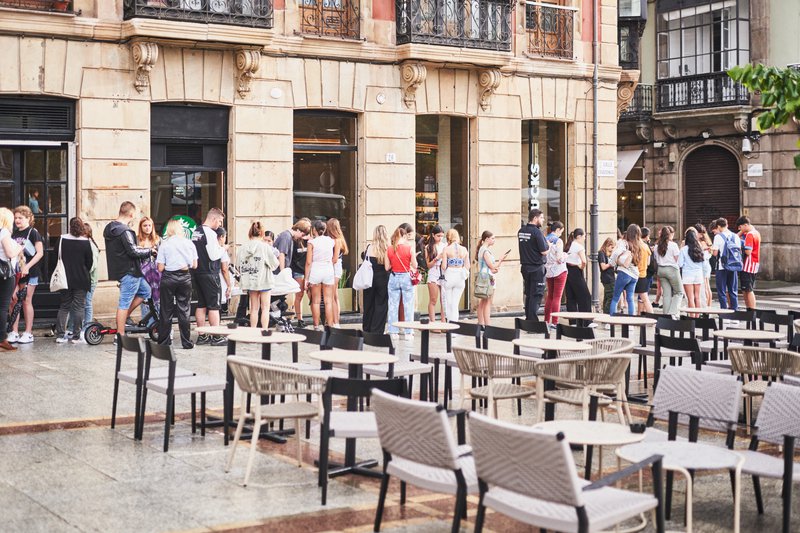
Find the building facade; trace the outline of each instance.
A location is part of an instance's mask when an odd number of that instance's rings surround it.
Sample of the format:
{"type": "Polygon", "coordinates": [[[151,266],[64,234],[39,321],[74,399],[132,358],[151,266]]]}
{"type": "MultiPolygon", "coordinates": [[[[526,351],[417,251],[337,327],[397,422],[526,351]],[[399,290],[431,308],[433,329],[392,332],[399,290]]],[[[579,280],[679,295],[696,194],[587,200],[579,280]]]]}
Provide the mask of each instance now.
{"type": "MultiPolygon", "coordinates": [[[[0,149],[0,205],[35,204],[36,225],[47,240],[46,278],[57,260],[53,250],[70,217],[78,214],[93,225],[96,238],[124,200],[134,201],[160,228],[170,216],[181,214],[200,220],[211,206],[224,209],[231,242],[241,243],[252,220],[259,219],[277,233],[299,217],[339,218],[352,250],[344,267],[353,274],[375,226],[383,223],[390,231],[403,222],[414,222],[420,232],[435,223],[458,229],[470,249],[485,228],[497,234],[497,253],[513,250],[499,277],[495,304],[501,308],[519,308],[523,300],[515,236],[525,212],[536,206],[571,227],[587,227],[592,175],[592,1],[584,0],[544,3],[503,0],[300,0],[0,0],[0,149]]],[[[600,21],[599,158],[615,158],[619,79],[615,0],[601,0],[600,21]]],[[[614,231],[615,180],[601,178],[601,232],[614,231]]],[[[114,283],[102,280],[94,299],[97,314],[112,312],[118,294],[114,283]]]]}
{"type": "Polygon", "coordinates": [[[759,98],[731,80],[725,72],[733,66],[751,62],[783,67],[800,63],[800,4],[792,0],[627,0],[619,4],[620,66],[642,72],[631,105],[621,116],[619,125],[618,226],[633,222],[657,228],[667,224],[681,231],[698,222],[708,225],[711,220],[724,215],[732,225],[740,215],[747,215],[762,234],[761,278],[794,281],[800,280],[800,270],[795,251],[800,239],[795,229],[800,221],[800,173],[792,164],[800,129],[794,122],[780,129],[759,133],[755,124],[760,109],[759,98]]]}

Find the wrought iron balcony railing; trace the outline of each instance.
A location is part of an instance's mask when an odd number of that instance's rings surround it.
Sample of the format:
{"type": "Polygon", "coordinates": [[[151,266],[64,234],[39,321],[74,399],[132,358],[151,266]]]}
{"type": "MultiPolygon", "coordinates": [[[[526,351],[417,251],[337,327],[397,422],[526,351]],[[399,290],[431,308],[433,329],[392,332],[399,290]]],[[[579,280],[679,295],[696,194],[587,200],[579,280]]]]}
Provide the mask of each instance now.
{"type": "Polygon", "coordinates": [[[627,110],[620,114],[619,121],[630,120],[644,120],[650,117],[653,111],[653,86],[649,85],[639,84],[635,89],[633,97],[627,110]]]}
{"type": "Polygon", "coordinates": [[[512,30],[511,22],[512,0],[396,0],[396,20],[397,44],[419,43],[503,51],[510,51],[512,30]]]}
{"type": "Polygon", "coordinates": [[[124,0],[124,19],[128,19],[140,17],[193,22],[223,24],[264,28],[271,28],[273,24],[273,7],[272,0],[124,0]]]}
{"type": "Polygon", "coordinates": [[[21,9],[40,11],[47,11],[67,13],[72,13],[72,0],[0,0],[0,7],[7,7],[21,9]]]}
{"type": "Polygon", "coordinates": [[[526,2],[525,23],[528,36],[528,52],[533,55],[566,59],[573,59],[573,36],[574,14],[577,9],[534,2],[526,2]]]}
{"type": "Polygon", "coordinates": [[[308,35],[313,35],[335,37],[350,39],[360,39],[360,17],[358,0],[301,0],[299,7],[301,19],[301,33],[308,35]]]}
{"type": "Polygon", "coordinates": [[[750,101],[750,95],[746,88],[734,81],[724,72],[720,72],[660,80],[657,82],[656,103],[658,112],[738,105],[748,105],[750,101]]]}

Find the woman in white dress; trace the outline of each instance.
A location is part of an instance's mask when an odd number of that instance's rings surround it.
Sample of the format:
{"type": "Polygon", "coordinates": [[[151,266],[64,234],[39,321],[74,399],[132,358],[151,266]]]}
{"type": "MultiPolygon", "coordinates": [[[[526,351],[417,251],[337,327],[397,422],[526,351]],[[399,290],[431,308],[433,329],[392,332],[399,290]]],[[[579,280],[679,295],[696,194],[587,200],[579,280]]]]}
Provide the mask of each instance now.
{"type": "Polygon", "coordinates": [[[315,329],[323,329],[320,320],[320,302],[324,297],[325,305],[325,323],[332,325],[334,321],[333,294],[335,290],[335,275],[333,258],[338,257],[340,246],[330,237],[325,235],[327,227],[325,222],[318,220],[313,223],[311,233],[312,239],[308,241],[305,274],[306,284],[311,294],[311,310],[315,329]]]}
{"type": "Polygon", "coordinates": [[[467,277],[469,273],[468,249],[460,244],[460,234],[454,229],[449,229],[446,236],[448,242],[443,260],[443,268],[445,276],[444,292],[445,312],[447,321],[459,321],[459,306],[467,277]]]}

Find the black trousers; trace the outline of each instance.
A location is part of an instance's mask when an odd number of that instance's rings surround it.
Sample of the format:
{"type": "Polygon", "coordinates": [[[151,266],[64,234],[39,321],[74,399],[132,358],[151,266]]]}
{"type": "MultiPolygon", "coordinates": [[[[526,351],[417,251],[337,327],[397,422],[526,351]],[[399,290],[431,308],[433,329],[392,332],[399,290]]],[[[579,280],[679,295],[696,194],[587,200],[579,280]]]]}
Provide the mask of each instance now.
{"type": "Polygon", "coordinates": [[[0,342],[4,341],[8,338],[7,327],[9,307],[12,295],[16,287],[15,277],[11,276],[9,279],[0,279],[0,342]]]}
{"type": "Polygon", "coordinates": [[[545,291],[545,268],[543,265],[538,267],[527,267],[528,271],[523,271],[525,304],[525,312],[526,320],[538,320],[537,314],[545,291]]]}
{"type": "Polygon", "coordinates": [[[384,270],[384,266],[373,262],[373,282],[372,287],[363,291],[363,303],[362,328],[364,332],[383,334],[385,330],[388,316],[388,284],[390,273],[384,270]]]}
{"type": "Polygon", "coordinates": [[[158,328],[159,336],[158,344],[167,345],[171,344],[172,318],[177,318],[180,332],[181,342],[184,347],[191,345],[190,330],[190,311],[192,291],[192,278],[188,271],[164,271],[160,285],[160,300],[161,314],[158,328]]]}
{"type": "Polygon", "coordinates": [[[85,301],[88,290],[78,289],[68,289],[60,292],[60,307],[57,315],[56,332],[59,335],[64,335],[68,319],[71,319],[72,326],[74,331],[72,333],[74,338],[79,338],[85,312],[85,301]]]}
{"type": "Polygon", "coordinates": [[[583,271],[577,266],[567,265],[568,271],[566,285],[567,311],[591,312],[591,295],[583,275],[583,271]]]}

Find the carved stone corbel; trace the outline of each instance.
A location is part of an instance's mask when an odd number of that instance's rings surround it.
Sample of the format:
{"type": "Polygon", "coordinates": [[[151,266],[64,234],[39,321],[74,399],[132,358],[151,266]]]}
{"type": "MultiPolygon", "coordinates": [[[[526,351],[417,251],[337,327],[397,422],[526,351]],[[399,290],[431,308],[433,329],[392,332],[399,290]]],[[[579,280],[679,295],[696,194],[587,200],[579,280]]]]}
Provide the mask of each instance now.
{"type": "Polygon", "coordinates": [[[639,81],[639,70],[623,70],[618,83],[617,94],[617,119],[619,119],[620,115],[629,108],[631,102],[634,96],[635,90],[639,81]]]}
{"type": "Polygon", "coordinates": [[[670,139],[675,140],[678,136],[678,131],[677,127],[673,124],[663,124],[662,127],[664,135],[670,139]]]}
{"type": "Polygon", "coordinates": [[[488,111],[491,107],[491,98],[496,91],[500,84],[502,77],[501,73],[499,69],[487,69],[481,71],[479,77],[479,84],[481,88],[480,98],[479,102],[481,107],[484,111],[488,111]]]}
{"type": "Polygon", "coordinates": [[[260,65],[261,55],[261,50],[245,49],[240,49],[236,51],[237,91],[240,97],[244,98],[250,91],[251,82],[258,70],[260,65]]]}
{"type": "Polygon", "coordinates": [[[159,53],[159,49],[156,43],[144,41],[136,41],[131,46],[132,54],[135,67],[135,76],[134,85],[137,91],[141,93],[145,91],[150,85],[150,73],[158,58],[159,53]]]}
{"type": "Polygon", "coordinates": [[[636,126],[635,135],[641,140],[645,142],[650,142],[653,137],[653,133],[652,128],[649,122],[639,122],[636,126]]]}
{"type": "Polygon", "coordinates": [[[748,132],[749,128],[749,115],[745,114],[735,115],[733,124],[736,131],[743,134],[748,132]]]}
{"type": "Polygon", "coordinates": [[[403,100],[406,107],[411,108],[415,105],[416,92],[420,85],[425,82],[427,74],[427,68],[421,63],[406,63],[401,66],[401,76],[403,87],[403,100]]]}

